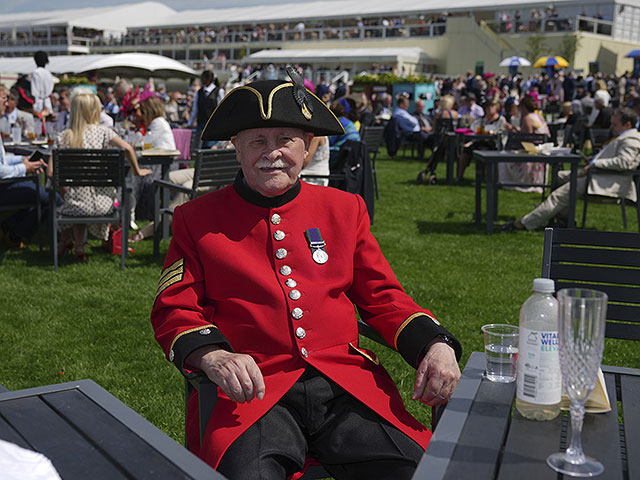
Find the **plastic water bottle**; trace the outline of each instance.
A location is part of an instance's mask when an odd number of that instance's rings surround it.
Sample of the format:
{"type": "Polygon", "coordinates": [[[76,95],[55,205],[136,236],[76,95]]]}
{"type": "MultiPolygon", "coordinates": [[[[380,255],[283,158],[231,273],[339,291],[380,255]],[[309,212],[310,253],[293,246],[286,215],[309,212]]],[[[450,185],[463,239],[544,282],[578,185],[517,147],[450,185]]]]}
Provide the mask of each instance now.
{"type": "Polygon", "coordinates": [[[554,288],[554,280],[538,278],[533,281],[533,294],[524,303],[520,311],[520,319],[519,350],[517,366],[517,384],[516,407],[519,413],[526,418],[538,420],[551,420],[559,414],[561,397],[561,378],[558,349],[558,302],[553,296],[554,288]]]}

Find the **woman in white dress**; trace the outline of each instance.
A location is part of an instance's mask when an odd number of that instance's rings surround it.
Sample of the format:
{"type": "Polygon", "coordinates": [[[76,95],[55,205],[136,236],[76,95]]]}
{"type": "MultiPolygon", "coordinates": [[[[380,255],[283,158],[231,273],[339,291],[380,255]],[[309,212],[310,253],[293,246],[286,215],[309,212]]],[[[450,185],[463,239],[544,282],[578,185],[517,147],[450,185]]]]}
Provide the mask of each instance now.
{"type": "MultiPolygon", "coordinates": [[[[110,129],[99,125],[101,106],[98,96],[88,90],[76,93],[72,100],[70,109],[69,128],[60,133],[58,141],[60,148],[77,148],[92,149],[121,148],[125,150],[125,154],[134,174],[138,176],[148,175],[152,171],[139,167],[134,151],[131,146],[119,137],[110,129]]],[[[59,208],[64,215],[75,216],[98,216],[110,214],[113,209],[116,198],[116,189],[112,187],[67,187],[61,193],[63,197],[63,203],[59,208]]],[[[81,261],[86,262],[87,258],[84,249],[84,239],[87,229],[92,235],[105,241],[108,240],[108,224],[81,224],[70,227],[61,227],[61,247],[59,251],[63,254],[75,247],[75,254],[81,261]]],[[[47,173],[52,177],[53,171],[53,160],[50,160],[47,173]]]]}

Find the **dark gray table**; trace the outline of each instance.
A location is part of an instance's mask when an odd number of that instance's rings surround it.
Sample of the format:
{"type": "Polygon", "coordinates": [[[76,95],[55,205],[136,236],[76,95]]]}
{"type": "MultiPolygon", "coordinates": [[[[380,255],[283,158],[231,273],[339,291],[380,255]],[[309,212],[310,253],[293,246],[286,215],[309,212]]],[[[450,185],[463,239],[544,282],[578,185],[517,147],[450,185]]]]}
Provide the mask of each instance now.
{"type": "MultiPolygon", "coordinates": [[[[511,151],[486,151],[474,151],[473,155],[479,165],[482,161],[486,166],[486,231],[489,235],[493,233],[493,224],[496,220],[498,208],[498,163],[544,163],[552,166],[552,176],[554,178],[559,166],[566,162],[570,164],[571,169],[570,180],[570,193],[568,219],[568,228],[575,228],[575,211],[577,195],[577,180],[578,168],[582,157],[574,154],[552,155],[518,153],[511,151]]],[[[481,223],[482,184],[481,167],[477,164],[475,183],[475,222],[478,227],[481,223]]],[[[510,184],[510,186],[533,186],[530,184],[510,184]]],[[[552,184],[556,180],[552,178],[552,184]]]]}
{"type": "Polygon", "coordinates": [[[62,478],[68,480],[167,479],[225,479],[218,473],[91,380],[77,381],[11,392],[0,393],[0,438],[28,449],[40,452],[49,458],[62,478]]]}
{"type": "MultiPolygon", "coordinates": [[[[546,463],[547,455],[566,449],[568,414],[562,414],[552,421],[542,422],[526,420],[513,409],[516,383],[504,384],[494,383],[483,378],[485,363],[484,353],[474,351],[469,358],[455,392],[441,418],[413,480],[458,480],[462,479],[485,480],[555,480],[572,478],[556,474],[546,463]]],[[[640,370],[602,366],[613,411],[603,414],[586,414],[582,435],[583,447],[587,455],[593,456],[604,464],[605,472],[597,480],[632,480],[640,478],[640,370]]]]}
{"type": "Polygon", "coordinates": [[[459,162],[458,154],[460,150],[459,146],[461,142],[482,140],[494,143],[497,149],[499,147],[498,143],[500,139],[500,134],[467,134],[455,132],[445,132],[442,134],[447,136],[447,153],[446,176],[447,184],[452,185],[454,184],[457,175],[456,166],[459,162]]]}

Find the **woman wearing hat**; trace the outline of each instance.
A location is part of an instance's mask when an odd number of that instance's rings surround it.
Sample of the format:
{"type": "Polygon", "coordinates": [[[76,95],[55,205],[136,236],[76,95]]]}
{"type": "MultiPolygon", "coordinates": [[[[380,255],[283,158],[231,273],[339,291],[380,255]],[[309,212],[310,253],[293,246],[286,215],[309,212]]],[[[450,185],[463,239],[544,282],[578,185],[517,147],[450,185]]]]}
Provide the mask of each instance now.
{"type": "Polygon", "coordinates": [[[373,353],[359,347],[354,302],[362,318],[379,331],[418,371],[413,397],[431,405],[447,402],[460,375],[456,360],[462,351],[459,344],[429,311],[421,308],[402,290],[370,232],[368,215],[362,197],[330,188],[306,184],[297,178],[313,136],[343,134],[341,123],[321,101],[303,88],[301,76],[290,73],[295,82],[259,81],[234,89],[215,110],[203,133],[203,140],[232,140],[242,169],[233,185],[202,196],[175,209],[172,238],[150,318],[157,338],[167,357],[186,376],[199,369],[219,386],[219,396],[200,445],[196,392],[188,401],[187,435],[190,448],[229,479],[284,478],[304,468],[307,454],[320,461],[334,478],[410,479],[432,434],[406,411],[394,384],[373,353]]]}

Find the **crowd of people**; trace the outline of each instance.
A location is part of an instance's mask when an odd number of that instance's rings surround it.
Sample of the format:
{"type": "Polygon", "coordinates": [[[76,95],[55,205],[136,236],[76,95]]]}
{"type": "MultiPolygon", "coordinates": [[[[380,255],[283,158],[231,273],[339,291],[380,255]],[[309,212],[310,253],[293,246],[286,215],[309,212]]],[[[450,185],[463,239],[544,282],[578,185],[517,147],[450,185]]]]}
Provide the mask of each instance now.
{"type": "MultiPolygon", "coordinates": [[[[310,183],[327,184],[326,175],[335,167],[341,147],[348,141],[359,141],[363,125],[394,125],[384,136],[391,156],[402,142],[415,143],[421,159],[429,148],[433,152],[427,168],[419,177],[419,182],[436,183],[436,165],[445,155],[441,131],[453,126],[491,133],[524,132],[550,135],[548,120],[552,117],[568,126],[604,129],[610,128],[615,107],[626,106],[640,113],[640,99],[637,79],[629,75],[577,74],[573,72],[556,71],[550,76],[544,73],[530,76],[498,74],[475,75],[471,72],[455,77],[434,77],[435,98],[412,98],[408,92],[395,97],[385,91],[368,97],[364,92],[350,93],[347,84],[324,81],[314,84],[306,80],[305,85],[331,110],[345,130],[343,134],[316,138],[311,144],[309,157],[304,162],[302,173],[310,183]]],[[[199,136],[212,113],[228,92],[249,78],[276,80],[285,71],[277,66],[244,66],[223,82],[207,69],[184,91],[167,91],[163,84],[135,88],[129,80],[121,79],[112,84],[97,83],[95,93],[72,91],[65,87],[54,88],[50,73],[46,69],[47,57],[40,52],[35,57],[37,68],[29,83],[23,78],[10,89],[0,88],[0,131],[7,139],[16,125],[29,138],[45,134],[55,137],[59,145],[89,148],[117,147],[125,149],[135,178],[131,180],[133,194],[131,198],[131,228],[138,230],[136,220],[152,219],[153,180],[160,177],[160,166],[148,170],[137,167],[133,148],[136,144],[149,143],[158,148],[176,149],[172,128],[191,128],[199,136]]],[[[542,183],[545,173],[542,164],[500,164],[500,183],[542,183]]],[[[81,212],[79,205],[90,197],[101,213],[113,207],[112,194],[76,192],[64,196],[62,212],[81,212]]],[[[464,173],[474,150],[496,148],[495,141],[475,140],[462,145],[458,162],[457,181],[464,182],[464,173]]],[[[87,259],[80,241],[86,232],[79,228],[62,236],[61,251],[68,252],[73,248],[78,258],[87,259]]],[[[28,241],[33,230],[9,226],[12,222],[4,221],[3,237],[11,246],[28,241]]],[[[43,166],[7,154],[3,158],[3,165],[15,167],[11,176],[36,171],[43,166]]],[[[189,186],[193,178],[193,168],[170,173],[174,182],[189,186]]],[[[153,229],[150,225],[132,234],[131,241],[139,241],[150,236],[153,229]]],[[[105,228],[90,227],[89,232],[106,241],[109,233],[105,228]]],[[[233,148],[228,142],[203,142],[203,148],[233,148]]],[[[304,65],[297,68],[305,77],[309,70],[304,65]]]]}

